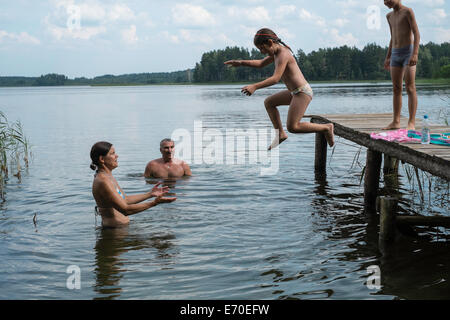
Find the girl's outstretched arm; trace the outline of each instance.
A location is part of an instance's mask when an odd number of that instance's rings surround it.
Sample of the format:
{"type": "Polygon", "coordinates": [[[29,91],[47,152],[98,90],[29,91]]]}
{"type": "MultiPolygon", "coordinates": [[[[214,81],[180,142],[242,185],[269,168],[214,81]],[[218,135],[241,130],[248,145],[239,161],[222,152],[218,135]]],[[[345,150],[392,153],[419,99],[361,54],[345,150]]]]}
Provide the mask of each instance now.
{"type": "Polygon", "coordinates": [[[241,92],[249,96],[253,94],[256,90],[270,86],[276,84],[280,81],[283,74],[286,68],[288,62],[288,58],[289,57],[285,56],[277,60],[275,67],[274,74],[270,77],[262,81],[255,84],[249,85],[242,88],[241,92]]]}
{"type": "Polygon", "coordinates": [[[224,64],[235,67],[244,66],[257,68],[261,68],[266,66],[274,62],[274,58],[270,56],[268,56],[263,59],[259,60],[231,60],[224,62],[224,64]]]}

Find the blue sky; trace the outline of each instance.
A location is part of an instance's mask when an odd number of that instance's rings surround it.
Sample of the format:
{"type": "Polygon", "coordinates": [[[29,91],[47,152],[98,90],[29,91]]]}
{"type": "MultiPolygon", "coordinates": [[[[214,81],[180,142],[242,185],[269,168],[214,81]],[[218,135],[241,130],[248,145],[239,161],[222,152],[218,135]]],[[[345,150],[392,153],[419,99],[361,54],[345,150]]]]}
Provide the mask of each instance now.
{"type": "MultiPolygon", "coordinates": [[[[71,78],[83,76],[90,77],[107,74],[115,74],[176,71],[194,67],[200,60],[203,52],[228,46],[239,46],[251,48],[254,33],[261,27],[270,27],[294,50],[301,49],[308,53],[319,48],[347,45],[361,48],[368,43],[375,43],[386,46],[390,38],[389,29],[385,17],[389,10],[383,4],[383,0],[300,0],[292,1],[230,0],[226,1],[208,0],[170,1],[138,0],[50,0],[46,1],[0,0],[0,76],[37,76],[48,73],[64,74],[71,78]]],[[[450,42],[450,0],[402,0],[403,4],[414,9],[421,34],[421,43],[432,41],[436,43],[450,42]]]]}

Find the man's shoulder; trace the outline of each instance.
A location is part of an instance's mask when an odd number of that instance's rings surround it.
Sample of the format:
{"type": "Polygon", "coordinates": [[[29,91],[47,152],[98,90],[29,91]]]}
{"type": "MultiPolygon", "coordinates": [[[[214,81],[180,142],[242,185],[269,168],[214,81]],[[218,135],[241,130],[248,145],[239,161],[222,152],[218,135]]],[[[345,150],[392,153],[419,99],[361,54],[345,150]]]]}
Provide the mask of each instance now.
{"type": "Polygon", "coordinates": [[[157,159],[154,159],[149,161],[147,165],[148,166],[152,166],[157,165],[161,163],[161,158],[157,159]]]}
{"type": "Polygon", "coordinates": [[[160,159],[155,159],[148,162],[145,168],[145,173],[143,174],[150,174],[156,170],[160,170],[159,169],[161,166],[160,159]]]}
{"type": "Polygon", "coordinates": [[[186,161],[182,160],[180,160],[182,165],[186,167],[189,167],[189,165],[186,161]]]}
{"type": "Polygon", "coordinates": [[[175,165],[178,165],[183,166],[187,164],[184,160],[180,159],[174,159],[173,161],[175,165]]]}

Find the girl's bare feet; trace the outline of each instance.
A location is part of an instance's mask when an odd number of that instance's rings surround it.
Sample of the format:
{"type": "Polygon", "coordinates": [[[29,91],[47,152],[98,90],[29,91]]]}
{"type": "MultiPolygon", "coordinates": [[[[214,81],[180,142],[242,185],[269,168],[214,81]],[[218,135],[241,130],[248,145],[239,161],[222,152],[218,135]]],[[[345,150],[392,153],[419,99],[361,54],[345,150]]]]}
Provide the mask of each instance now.
{"type": "Polygon", "coordinates": [[[415,130],[415,122],[408,121],[407,130],[415,130]]]}
{"type": "Polygon", "coordinates": [[[394,121],[390,123],[387,127],[381,129],[384,130],[393,130],[400,129],[400,123],[394,122],[394,121]]]}
{"type": "Polygon", "coordinates": [[[329,123],[325,125],[329,126],[328,127],[328,130],[324,133],[325,135],[325,137],[330,147],[333,147],[335,143],[334,138],[334,125],[333,123],[329,123]]]}
{"type": "Polygon", "coordinates": [[[279,137],[274,139],[272,143],[268,148],[269,151],[276,147],[288,138],[287,134],[284,132],[280,134],[279,137]]]}

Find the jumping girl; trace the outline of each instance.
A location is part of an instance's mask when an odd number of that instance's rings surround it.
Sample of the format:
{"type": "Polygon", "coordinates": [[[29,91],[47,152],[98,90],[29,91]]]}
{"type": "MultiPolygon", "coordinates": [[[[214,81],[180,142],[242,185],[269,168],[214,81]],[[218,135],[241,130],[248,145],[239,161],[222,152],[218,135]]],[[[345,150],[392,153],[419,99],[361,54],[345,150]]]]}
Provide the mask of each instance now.
{"type": "Polygon", "coordinates": [[[313,92],[310,86],[304,77],[294,57],[290,48],[270,29],[265,28],[259,30],[254,37],[254,43],[261,53],[268,56],[261,60],[232,60],[224,62],[227,65],[235,67],[242,66],[261,68],[275,62],[275,70],[273,75],[265,80],[242,88],[241,92],[249,96],[253,94],[256,90],[276,84],[281,80],[284,82],[288,90],[284,90],[268,97],[264,102],[266,109],[274,128],[278,130],[279,136],[276,137],[268,149],[271,150],[287,139],[288,136],[284,130],[277,107],[283,105],[289,105],[289,109],[287,119],[287,130],[291,133],[304,133],[323,132],[330,147],[334,146],[334,126],[332,123],[324,124],[317,124],[306,122],[300,122],[307,108],[313,97],[313,92]]]}

